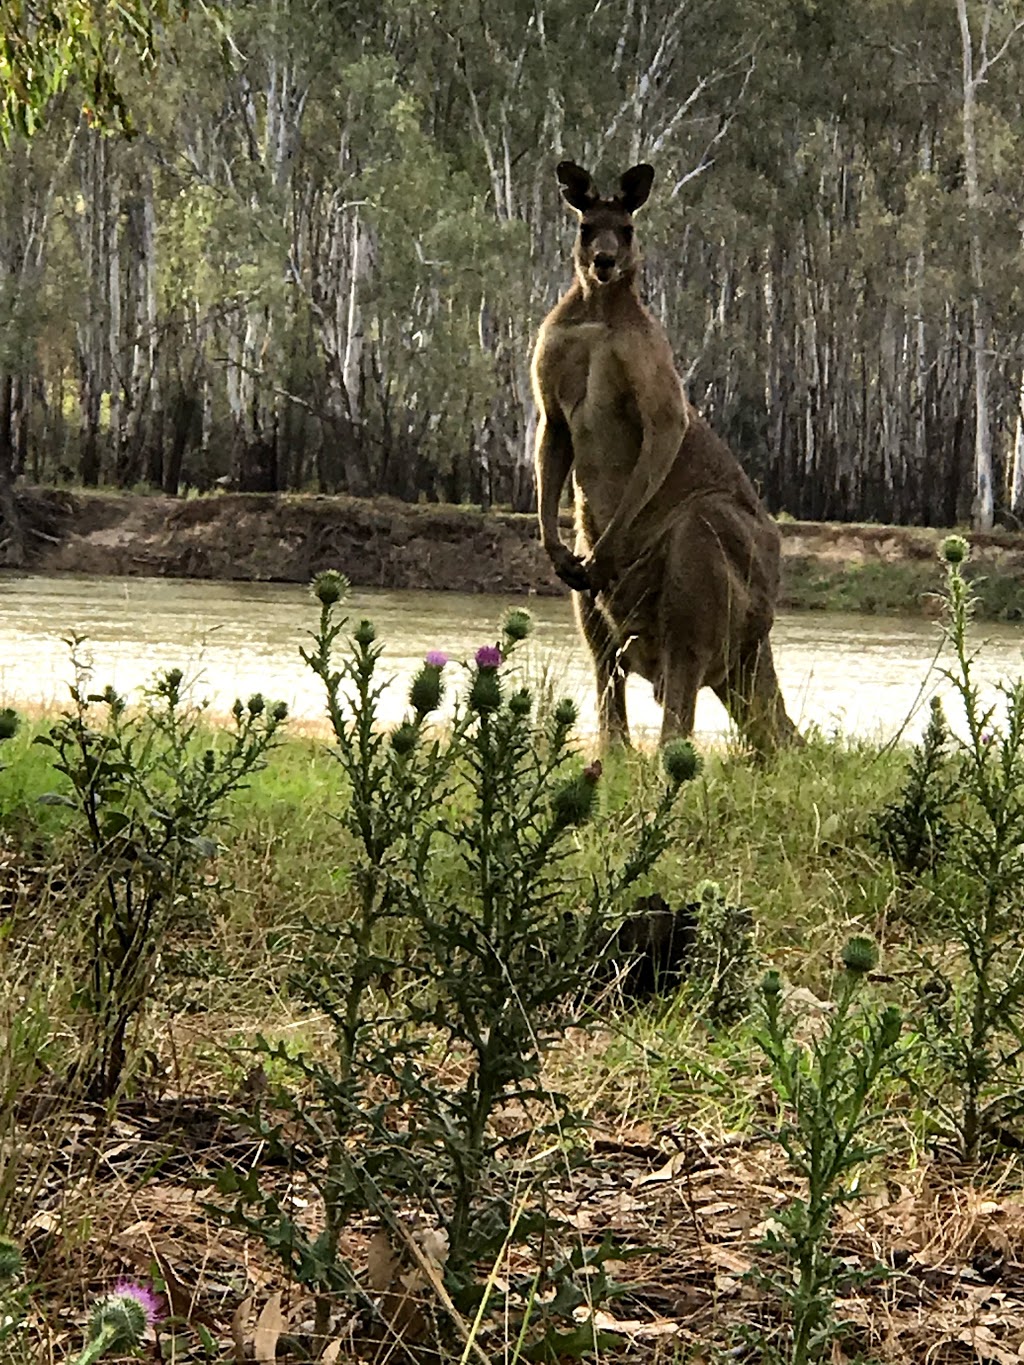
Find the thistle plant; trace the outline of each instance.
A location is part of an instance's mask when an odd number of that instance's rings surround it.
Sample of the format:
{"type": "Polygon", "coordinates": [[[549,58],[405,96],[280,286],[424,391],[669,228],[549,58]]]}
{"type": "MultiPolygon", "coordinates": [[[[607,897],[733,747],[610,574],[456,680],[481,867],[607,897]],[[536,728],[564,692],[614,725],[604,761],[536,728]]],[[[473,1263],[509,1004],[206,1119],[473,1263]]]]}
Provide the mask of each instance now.
{"type": "Polygon", "coordinates": [[[533,625],[521,609],[506,616],[499,639],[476,650],[446,729],[431,724],[455,668],[441,650],[429,652],[409,689],[406,716],[390,733],[379,722],[381,644],[370,621],[349,627],[339,610],[348,587],[339,574],[314,580],[321,618],[303,657],[324,684],[336,756],[350,797],[343,817],[352,914],[313,926],[310,962],[294,988],[333,1024],[333,1048],[327,1057],[293,1056],[264,1044],[302,1083],[302,1091],[280,1089],[273,1102],[291,1116],[288,1129],[271,1113],[256,1116],[264,1140],[285,1159],[297,1160],[295,1131],[320,1159],[302,1166],[322,1205],[322,1231],[315,1240],[294,1223],[257,1171],[224,1173],[219,1187],[236,1198],[231,1216],[277,1249],[294,1275],[318,1291],[317,1332],[327,1331],[333,1294],[341,1293],[372,1315],[381,1312],[341,1253],[341,1231],[355,1215],[374,1214],[385,1230],[397,1228],[397,1206],[417,1208],[444,1236],[446,1288],[464,1308],[479,1294],[473,1265],[479,1256],[496,1256],[515,1229],[523,1238],[553,1229],[552,1222],[517,1191],[512,1140],[495,1133],[492,1120],[501,1105],[544,1106],[536,1132],[564,1132],[575,1120],[566,1103],[546,1092],[539,1077],[544,1054],[575,1020],[579,988],[593,959],[598,923],[610,927],[616,904],[666,847],[679,787],[699,766],[690,746],[672,748],[657,808],[641,821],[627,856],[582,885],[572,866],[580,829],[599,818],[601,765],[581,760],[571,740],[577,709],[567,700],[538,722],[531,693],[513,684],[506,665],[533,625]],[[434,1059],[440,1049],[459,1065],[439,1071],[434,1059]]]}
{"type": "Polygon", "coordinates": [[[133,1353],[142,1345],[147,1327],[154,1325],[161,1316],[158,1297],[147,1286],[131,1281],[120,1281],[110,1294],[97,1300],[90,1315],[85,1346],[75,1359],[72,1365],[92,1365],[106,1355],[133,1353]]]}
{"type": "Polygon", "coordinates": [[[912,748],[906,779],[898,798],[884,807],[874,819],[870,836],[877,847],[890,858],[901,876],[912,881],[935,869],[950,850],[954,832],[949,810],[958,786],[951,747],[951,739],[940,697],[932,697],[929,720],[921,741],[912,748]]]}
{"type": "MultiPolygon", "coordinates": [[[[218,1183],[222,1192],[236,1196],[231,1220],[266,1238],[294,1276],[317,1292],[316,1329],[321,1336],[327,1331],[332,1295],[342,1292],[371,1308],[338,1245],[342,1231],[355,1213],[381,1209],[386,1201],[381,1191],[403,1185],[412,1166],[406,1136],[383,1130],[385,1110],[370,1092],[401,1073],[409,1085],[416,1074],[416,1053],[404,1036],[406,1020],[383,1007],[408,947],[400,942],[409,932],[408,904],[412,889],[424,879],[443,824],[439,815],[452,788],[461,725],[457,717],[451,741],[429,733],[428,720],[443,700],[448,657],[440,650],[429,651],[409,688],[407,716],[390,733],[379,723],[379,702],[389,682],[379,674],[382,649],[373,622],[363,619],[352,628],[342,609],[351,587],[344,575],[330,569],[316,576],[310,589],[319,606],[319,623],[301,657],[323,683],[333,740],[330,750],[347,787],[348,803],[339,821],[349,840],[351,907],[344,916],[308,925],[312,945],[292,984],[297,994],[331,1021],[333,1047],[328,1057],[297,1056],[260,1038],[257,1050],[276,1059],[284,1073],[301,1078],[312,1097],[301,1099],[283,1086],[272,1098],[278,1107],[290,1110],[321,1152],[323,1161],[307,1172],[322,1201],[323,1229],[314,1239],[289,1217],[274,1192],[262,1189],[256,1172],[223,1171],[218,1183]]],[[[270,1150],[290,1159],[294,1154],[279,1122],[258,1112],[251,1118],[270,1150]]]]}
{"type": "Polygon", "coordinates": [[[761,1246],[781,1262],[774,1272],[757,1272],[786,1306],[785,1347],[777,1355],[794,1365],[822,1359],[836,1331],[833,1308],[836,1286],[851,1279],[848,1269],[832,1255],[829,1240],[836,1210],[859,1195],[859,1172],[878,1150],[867,1141],[867,1132],[876,1117],[868,1107],[876,1087],[892,1063],[902,1024],[900,1013],[893,1007],[854,1006],[864,977],[876,964],[878,954],[871,940],[856,937],[846,944],[834,1008],[824,1033],[804,1043],[796,1038],[793,1019],[784,1004],[781,978],[770,971],[761,982],[761,1017],[756,1038],[769,1063],[779,1107],[779,1125],[773,1135],[785,1153],[791,1170],[803,1183],[804,1192],[777,1211],[761,1246]]]}
{"type": "Polygon", "coordinates": [[[125,1065],[127,1032],[148,999],[162,948],[174,920],[199,895],[201,865],[219,850],[213,835],[227,798],[264,764],[287,713],[283,703],[267,703],[260,693],[233,705],[231,730],[215,734],[203,726],[203,708],[188,704],[179,668],[160,674],[137,709],[110,686],[98,693],[88,692],[89,673],[76,638],[71,645],[76,680],[71,689],[71,707],[34,742],[52,750],[52,768],[66,779],[66,790],[49,793],[41,800],[73,811],[70,831],[79,844],[88,915],[83,980],[78,995],[84,1013],[86,1034],[77,1080],[92,1098],[107,1099],[117,1092],[125,1065]]]}
{"type": "Polygon", "coordinates": [[[975,676],[976,654],[969,641],[973,596],[962,569],[970,550],[963,537],[951,536],[942,545],[945,570],[943,631],[954,661],[942,671],[960,705],[966,735],[953,741],[956,764],[956,824],[950,829],[942,866],[928,883],[948,925],[955,951],[940,960],[924,959],[931,977],[921,995],[921,1034],[939,1068],[939,1085],[929,1087],[929,1110],[938,1109],[962,1159],[974,1161],[1003,1131],[1011,1131],[1024,1112],[1021,1096],[1021,1062],[1024,1050],[1024,921],[1021,916],[1021,887],[1024,883],[1024,681],[1000,682],[997,702],[984,704],[975,676]]]}
{"type": "Polygon", "coordinates": [[[690,958],[689,969],[700,1013],[713,1025],[728,1026],[743,1016],[750,1007],[752,988],[753,942],[753,921],[749,908],[729,903],[717,882],[705,880],[696,887],[696,935],[690,958]]]}
{"type": "Polygon", "coordinates": [[[531,695],[522,689],[505,695],[501,650],[486,646],[477,651],[468,699],[469,721],[462,738],[467,802],[445,832],[455,858],[448,886],[426,883],[409,906],[423,947],[420,978],[443,1007],[413,1006],[413,1019],[422,1026],[432,1021],[442,1029],[449,1047],[471,1060],[464,1085],[433,1088],[429,1111],[422,1121],[435,1146],[439,1178],[453,1182],[448,1273],[454,1292],[469,1288],[468,1268],[479,1257],[497,1254],[508,1233],[512,1205],[506,1167],[511,1145],[489,1130],[494,1111],[503,1103],[535,1104],[549,1116],[533,1130],[538,1138],[563,1136],[577,1121],[565,1102],[542,1086],[541,1063],[546,1052],[578,1019],[579,996],[606,942],[614,913],[637,880],[649,872],[665,847],[680,786],[699,767],[690,748],[673,747],[660,797],[619,867],[604,866],[583,897],[573,861],[580,829],[599,820],[601,763],[582,764],[570,742],[577,709],[568,699],[557,704],[544,724],[533,723],[531,695]],[[576,902],[580,913],[566,915],[565,906],[576,902]]]}

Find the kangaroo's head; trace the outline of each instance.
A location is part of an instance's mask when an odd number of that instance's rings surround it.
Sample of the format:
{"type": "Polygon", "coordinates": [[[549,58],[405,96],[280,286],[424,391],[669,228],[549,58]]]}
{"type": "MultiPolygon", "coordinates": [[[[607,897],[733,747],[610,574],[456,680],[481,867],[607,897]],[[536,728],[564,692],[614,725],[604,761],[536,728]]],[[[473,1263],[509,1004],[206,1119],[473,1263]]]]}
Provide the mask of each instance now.
{"type": "Polygon", "coordinates": [[[579,229],[574,246],[574,267],[584,289],[601,288],[620,280],[634,278],[639,262],[639,254],[634,241],[633,216],[647,201],[654,178],[654,169],[648,164],[639,164],[624,172],[619,181],[619,192],[611,198],[602,198],[588,172],[571,161],[558,163],[556,171],[563,199],[579,217],[579,229]]]}

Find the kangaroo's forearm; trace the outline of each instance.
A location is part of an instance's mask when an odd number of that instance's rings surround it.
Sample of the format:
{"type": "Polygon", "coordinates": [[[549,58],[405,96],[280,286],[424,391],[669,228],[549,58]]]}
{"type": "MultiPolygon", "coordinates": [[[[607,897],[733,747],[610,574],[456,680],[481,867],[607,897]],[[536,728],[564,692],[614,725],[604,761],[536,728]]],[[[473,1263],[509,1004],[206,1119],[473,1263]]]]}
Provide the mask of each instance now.
{"type": "Polygon", "coordinates": [[[538,428],[535,462],[539,518],[542,544],[548,551],[561,545],[559,530],[559,511],[561,495],[572,464],[573,453],[571,443],[558,438],[543,418],[538,428]]]}

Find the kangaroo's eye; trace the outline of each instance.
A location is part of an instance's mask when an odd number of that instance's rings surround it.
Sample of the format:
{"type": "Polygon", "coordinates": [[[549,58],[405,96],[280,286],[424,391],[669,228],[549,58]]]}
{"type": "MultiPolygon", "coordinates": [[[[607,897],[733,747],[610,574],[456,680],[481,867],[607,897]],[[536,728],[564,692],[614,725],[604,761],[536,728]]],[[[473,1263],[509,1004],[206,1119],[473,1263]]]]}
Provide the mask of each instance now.
{"type": "Polygon", "coordinates": [[[632,242],[634,237],[634,228],[630,225],[624,225],[621,230],[622,235],[624,240],[627,244],[632,242]]]}

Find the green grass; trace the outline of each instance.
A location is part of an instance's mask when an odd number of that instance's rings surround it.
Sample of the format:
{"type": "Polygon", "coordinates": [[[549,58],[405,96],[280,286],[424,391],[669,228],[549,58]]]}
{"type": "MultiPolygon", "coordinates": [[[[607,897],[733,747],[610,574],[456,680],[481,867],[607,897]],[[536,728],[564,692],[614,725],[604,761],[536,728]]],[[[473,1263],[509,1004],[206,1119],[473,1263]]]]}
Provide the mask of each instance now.
{"type": "MultiPolygon", "coordinates": [[[[640,893],[659,892],[674,907],[690,901],[699,882],[711,877],[731,901],[753,909],[758,956],[813,992],[827,991],[837,947],[853,932],[903,935],[901,894],[891,868],[865,838],[870,817],[897,789],[904,769],[903,754],[865,744],[813,738],[804,749],[785,752],[769,766],[754,765],[740,754],[714,753],[680,799],[674,841],[640,893]]],[[[253,1036],[269,1015],[287,1024],[297,1007],[290,1000],[289,977],[301,959],[309,922],[346,917],[351,907],[349,837],[339,822],[345,799],[339,766],[318,741],[293,737],[229,804],[219,835],[224,849],[211,868],[211,888],[195,922],[183,923],[168,951],[168,982],[148,1027],[159,1042],[162,1012],[232,1016],[238,1035],[253,1036]]],[[[599,818],[578,832],[573,857],[583,903],[592,873],[624,843],[663,780],[657,760],[643,753],[619,753],[605,761],[599,818]]],[[[8,766],[0,776],[1,827],[13,842],[38,849],[55,839],[52,856],[60,858],[60,831],[71,812],[36,802],[40,793],[62,789],[63,779],[48,768],[50,750],[30,744],[39,722],[23,728],[4,750],[8,766]]],[[[634,1020],[612,1048],[616,1070],[630,1057],[645,1074],[654,1063],[623,1040],[643,1035],[645,1025],[634,1020]]],[[[678,1053],[690,1050],[689,1024],[682,1006],[650,1027],[679,1035],[678,1053]]],[[[656,1065],[649,1079],[651,1112],[669,1102],[656,1065]]],[[[669,1105],[675,1112],[686,1105],[686,1087],[669,1105]]]]}
{"type": "MultiPolygon", "coordinates": [[[[863,564],[829,563],[815,557],[794,555],[783,560],[780,606],[786,609],[836,611],[886,615],[935,614],[936,570],[931,558],[872,561],[863,564]]],[[[965,576],[971,581],[976,598],[975,616],[980,620],[1024,621],[1024,580],[1015,572],[986,573],[983,566],[970,566],[965,576]]]]}

